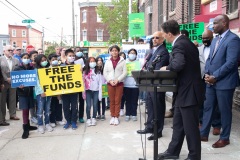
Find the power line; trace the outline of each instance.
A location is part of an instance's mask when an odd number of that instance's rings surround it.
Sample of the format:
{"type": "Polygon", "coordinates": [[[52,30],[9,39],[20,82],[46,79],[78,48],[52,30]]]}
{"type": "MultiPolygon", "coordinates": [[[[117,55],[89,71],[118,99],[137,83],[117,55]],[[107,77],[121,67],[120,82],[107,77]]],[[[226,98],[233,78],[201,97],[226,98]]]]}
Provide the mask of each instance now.
{"type": "Polygon", "coordinates": [[[24,20],[24,17],[19,14],[12,9],[1,1],[0,0],[1,3],[11,10],[19,16],[23,18],[24,20]]]}

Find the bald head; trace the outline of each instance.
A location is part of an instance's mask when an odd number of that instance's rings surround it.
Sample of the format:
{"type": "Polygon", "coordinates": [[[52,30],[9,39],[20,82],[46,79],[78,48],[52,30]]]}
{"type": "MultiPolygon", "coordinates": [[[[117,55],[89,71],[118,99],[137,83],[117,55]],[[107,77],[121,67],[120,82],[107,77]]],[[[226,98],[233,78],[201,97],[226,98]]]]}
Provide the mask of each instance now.
{"type": "Polygon", "coordinates": [[[223,33],[227,30],[229,29],[229,19],[227,15],[221,14],[223,15],[219,15],[214,18],[213,27],[214,33],[217,33],[221,35],[223,33]]]}
{"type": "Polygon", "coordinates": [[[211,45],[211,42],[213,38],[213,32],[209,30],[205,30],[202,35],[202,41],[204,45],[208,47],[209,46],[211,45]]]}
{"type": "Polygon", "coordinates": [[[164,40],[163,36],[163,32],[159,31],[158,31],[153,34],[153,38],[152,42],[153,40],[153,45],[154,47],[158,46],[162,44],[164,40]]]}

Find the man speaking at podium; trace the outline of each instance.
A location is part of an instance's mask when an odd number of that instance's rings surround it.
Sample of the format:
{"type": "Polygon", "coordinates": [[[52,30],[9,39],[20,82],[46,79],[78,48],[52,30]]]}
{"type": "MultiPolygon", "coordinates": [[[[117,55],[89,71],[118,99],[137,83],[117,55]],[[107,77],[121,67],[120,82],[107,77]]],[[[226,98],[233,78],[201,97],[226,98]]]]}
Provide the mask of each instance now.
{"type": "Polygon", "coordinates": [[[164,37],[168,42],[172,43],[173,47],[169,65],[161,68],[160,70],[168,70],[172,71],[177,72],[177,90],[175,104],[175,108],[173,122],[173,130],[172,139],[166,151],[158,155],[158,160],[167,159],[178,159],[182,146],[185,135],[189,152],[188,156],[186,160],[201,160],[201,146],[200,133],[198,127],[199,123],[198,114],[199,106],[203,105],[204,95],[204,91],[202,86],[201,77],[200,65],[199,58],[199,53],[197,48],[187,37],[180,34],[179,24],[174,20],[170,20],[162,24],[162,29],[164,33],[164,37]]]}

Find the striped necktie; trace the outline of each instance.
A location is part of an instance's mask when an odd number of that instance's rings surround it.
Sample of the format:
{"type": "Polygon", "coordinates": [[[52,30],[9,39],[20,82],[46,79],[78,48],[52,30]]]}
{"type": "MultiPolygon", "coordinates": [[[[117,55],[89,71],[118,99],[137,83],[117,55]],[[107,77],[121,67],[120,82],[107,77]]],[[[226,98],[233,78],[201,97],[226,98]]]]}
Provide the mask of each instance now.
{"type": "Polygon", "coordinates": [[[219,35],[217,41],[215,45],[214,51],[212,56],[213,58],[215,54],[219,45],[220,41],[222,37],[219,35]]]}

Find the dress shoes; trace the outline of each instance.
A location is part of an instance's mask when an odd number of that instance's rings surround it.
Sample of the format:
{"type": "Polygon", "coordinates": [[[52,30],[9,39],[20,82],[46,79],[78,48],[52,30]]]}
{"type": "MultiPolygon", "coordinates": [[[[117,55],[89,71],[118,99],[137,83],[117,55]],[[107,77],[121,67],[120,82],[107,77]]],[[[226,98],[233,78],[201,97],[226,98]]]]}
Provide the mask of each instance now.
{"type": "Polygon", "coordinates": [[[20,120],[18,117],[14,116],[15,117],[10,117],[10,120],[20,120]]]}
{"type": "Polygon", "coordinates": [[[201,141],[204,142],[208,142],[208,137],[201,137],[201,141]]]}
{"type": "Polygon", "coordinates": [[[173,116],[173,112],[169,111],[170,112],[165,113],[165,118],[172,118],[173,116]]]}
{"type": "MultiPolygon", "coordinates": [[[[150,140],[154,140],[154,134],[153,134],[146,139],[150,140]]],[[[162,133],[158,133],[157,137],[160,138],[162,137],[162,133]]]]}
{"type": "Polygon", "coordinates": [[[1,123],[0,122],[0,126],[9,126],[10,124],[4,121],[1,123]]]}
{"type": "Polygon", "coordinates": [[[213,128],[213,130],[212,134],[215,135],[220,135],[220,130],[222,129],[218,128],[213,128]]]}
{"type": "Polygon", "coordinates": [[[158,160],[171,159],[179,159],[179,156],[172,155],[166,151],[163,153],[158,154],[158,160]]]}
{"type": "Polygon", "coordinates": [[[220,138],[217,142],[212,145],[213,148],[221,148],[226,146],[226,145],[230,144],[230,141],[228,140],[220,140],[220,138]]]}
{"type": "Polygon", "coordinates": [[[153,129],[147,128],[143,129],[145,130],[138,130],[137,132],[138,134],[142,134],[153,133],[153,129]]]}

